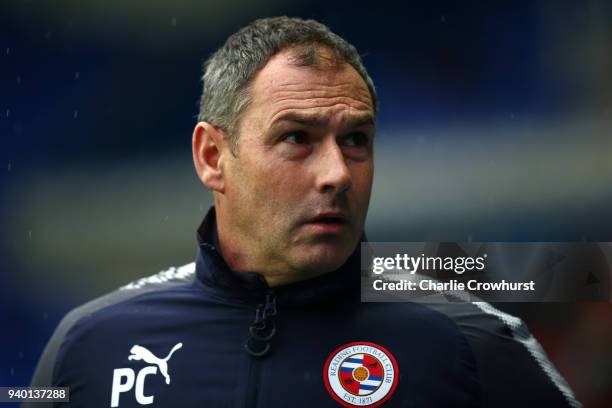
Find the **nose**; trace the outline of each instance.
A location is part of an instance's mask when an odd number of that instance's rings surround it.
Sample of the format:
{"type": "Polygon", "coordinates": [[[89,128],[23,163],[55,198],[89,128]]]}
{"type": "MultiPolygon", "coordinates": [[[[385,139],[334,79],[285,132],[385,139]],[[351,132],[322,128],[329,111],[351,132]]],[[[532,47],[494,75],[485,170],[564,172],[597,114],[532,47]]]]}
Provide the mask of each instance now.
{"type": "Polygon", "coordinates": [[[352,177],[341,148],[334,138],[325,142],[321,147],[319,158],[317,165],[317,191],[324,193],[332,192],[336,194],[348,190],[352,184],[352,177]]]}

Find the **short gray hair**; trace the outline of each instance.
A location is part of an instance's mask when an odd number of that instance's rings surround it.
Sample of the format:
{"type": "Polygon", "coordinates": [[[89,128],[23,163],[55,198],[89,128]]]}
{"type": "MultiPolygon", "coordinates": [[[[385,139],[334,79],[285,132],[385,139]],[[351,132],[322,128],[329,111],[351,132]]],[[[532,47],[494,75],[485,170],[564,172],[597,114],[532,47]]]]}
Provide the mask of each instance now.
{"type": "Polygon", "coordinates": [[[238,130],[240,117],[250,102],[249,86],[256,73],[265,65],[272,56],[287,48],[295,49],[297,54],[292,60],[298,66],[318,66],[322,58],[329,59],[319,55],[318,47],[328,48],[332,55],[330,62],[335,65],[348,63],[356,70],[366,83],[371,96],[374,112],[377,110],[377,95],[372,81],[365,68],[355,47],[331,31],[328,27],[314,20],[284,17],[260,18],[230,36],[222,47],[217,50],[204,64],[203,89],[198,120],[207,122],[223,130],[229,139],[232,150],[235,154],[238,143],[238,130]]]}

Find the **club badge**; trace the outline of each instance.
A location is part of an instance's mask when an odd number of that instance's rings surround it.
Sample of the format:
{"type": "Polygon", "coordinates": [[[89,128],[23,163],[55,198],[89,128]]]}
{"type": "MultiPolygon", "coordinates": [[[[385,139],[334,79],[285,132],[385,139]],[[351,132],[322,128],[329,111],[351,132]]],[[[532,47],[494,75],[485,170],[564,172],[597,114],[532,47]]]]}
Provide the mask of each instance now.
{"type": "Polygon", "coordinates": [[[327,360],[324,367],[323,375],[327,390],[334,399],[345,407],[375,407],[380,405],[390,398],[396,388],[399,377],[398,365],[392,354],[385,348],[376,344],[367,342],[353,342],[342,346],[334,351],[327,360]]]}

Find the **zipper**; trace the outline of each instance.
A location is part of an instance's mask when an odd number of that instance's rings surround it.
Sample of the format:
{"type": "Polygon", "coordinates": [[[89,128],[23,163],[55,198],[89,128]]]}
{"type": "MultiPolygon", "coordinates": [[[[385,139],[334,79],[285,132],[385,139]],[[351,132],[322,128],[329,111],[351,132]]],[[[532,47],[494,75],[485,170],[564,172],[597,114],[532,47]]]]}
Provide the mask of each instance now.
{"type": "Polygon", "coordinates": [[[259,304],[255,311],[255,318],[249,329],[249,336],[244,346],[245,349],[250,356],[254,358],[261,358],[266,356],[271,350],[271,341],[276,333],[276,325],[274,319],[277,313],[276,302],[276,297],[272,290],[266,294],[265,300],[265,304],[259,304]]]}
{"type": "Polygon", "coordinates": [[[250,355],[250,359],[248,379],[245,403],[245,407],[256,407],[259,388],[261,364],[260,360],[270,353],[272,346],[272,340],[277,331],[274,318],[277,314],[276,300],[276,296],[271,289],[266,295],[264,304],[258,304],[255,310],[255,318],[253,322],[249,327],[249,336],[244,345],[245,351],[250,355]]]}
{"type": "Polygon", "coordinates": [[[244,406],[248,408],[253,408],[257,407],[257,401],[259,388],[260,366],[261,362],[256,359],[250,358],[249,367],[248,381],[247,386],[245,397],[245,402],[244,406]]]}

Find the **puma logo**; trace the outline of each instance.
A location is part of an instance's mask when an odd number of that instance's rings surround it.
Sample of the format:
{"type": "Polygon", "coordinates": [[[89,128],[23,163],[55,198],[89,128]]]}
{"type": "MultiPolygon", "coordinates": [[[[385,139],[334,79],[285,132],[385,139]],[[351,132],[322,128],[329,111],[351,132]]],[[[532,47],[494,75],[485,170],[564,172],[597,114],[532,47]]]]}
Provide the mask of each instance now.
{"type": "Polygon", "coordinates": [[[130,355],[128,356],[128,360],[142,360],[150,364],[157,365],[162,375],[164,376],[166,384],[170,384],[170,377],[168,373],[168,366],[167,362],[171,357],[174,352],[181,348],[183,344],[180,342],[173,347],[165,358],[159,358],[150,351],[144,347],[139,345],[134,345],[130,350],[130,355]]]}

